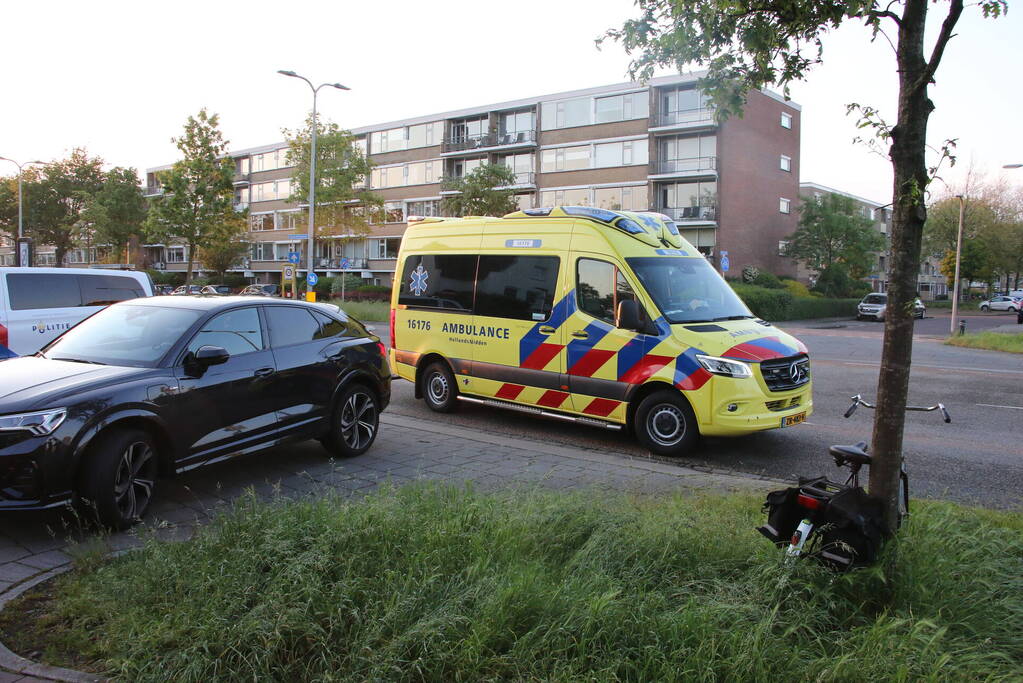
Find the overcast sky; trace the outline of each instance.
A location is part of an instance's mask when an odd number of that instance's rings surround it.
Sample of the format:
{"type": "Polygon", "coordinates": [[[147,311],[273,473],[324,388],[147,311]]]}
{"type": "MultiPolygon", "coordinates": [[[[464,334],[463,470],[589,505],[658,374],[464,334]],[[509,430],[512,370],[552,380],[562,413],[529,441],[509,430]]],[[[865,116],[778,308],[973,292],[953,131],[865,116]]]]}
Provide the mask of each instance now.
{"type": "MultiPolygon", "coordinates": [[[[317,82],[340,81],[352,91],[321,90],[319,109],[324,116],[348,128],[484,104],[624,81],[629,58],[614,44],[597,51],[593,38],[637,13],[628,0],[521,0],[507,5],[469,0],[376,0],[372,2],[243,2],[179,0],[175,2],[6,2],[0,33],[0,62],[5,66],[0,111],[0,157],[53,160],[77,145],[113,164],[143,169],[173,161],[177,153],[169,138],[179,134],[186,117],[205,107],[221,116],[221,127],[234,150],[279,141],[281,128],[299,126],[312,100],[306,84],[276,74],[276,69],[292,69],[317,82]]],[[[944,58],[932,96],[937,108],[931,119],[930,140],[936,146],[945,138],[958,137],[960,164],[943,175],[953,185],[971,163],[978,170],[1023,186],[1023,169],[1002,172],[1003,163],[1023,163],[1020,114],[1023,109],[1023,11],[995,20],[982,20],[975,7],[967,9],[944,58]]],[[[812,181],[882,202],[891,201],[890,163],[851,142],[857,131],[844,106],[853,101],[877,106],[894,120],[897,84],[892,50],[882,37],[872,46],[865,28],[850,25],[825,38],[824,63],[792,88],[791,97],[802,106],[802,181],[812,181]]],[[[0,161],[0,175],[14,173],[13,165],[0,161]]],[[[936,20],[948,3],[931,4],[936,20]]]]}

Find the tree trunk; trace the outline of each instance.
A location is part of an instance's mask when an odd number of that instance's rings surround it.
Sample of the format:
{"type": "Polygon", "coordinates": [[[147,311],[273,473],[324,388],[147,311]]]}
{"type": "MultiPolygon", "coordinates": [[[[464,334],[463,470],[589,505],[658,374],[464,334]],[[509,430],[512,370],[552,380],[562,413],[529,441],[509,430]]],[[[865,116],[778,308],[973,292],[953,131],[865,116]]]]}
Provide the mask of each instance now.
{"type": "Polygon", "coordinates": [[[68,248],[58,243],[59,244],[55,244],[55,266],[60,268],[64,267],[64,261],[68,248]]]}
{"type": "MultiPolygon", "coordinates": [[[[913,306],[919,269],[923,227],[926,218],[925,193],[929,178],[925,155],[928,117],[935,107],[928,97],[928,64],[924,56],[924,31],[928,7],[927,0],[907,0],[900,23],[897,56],[900,80],[897,125],[892,129],[890,154],[894,171],[894,202],[890,260],[890,271],[882,356],[879,374],[873,436],[873,458],[869,481],[870,492],[885,501],[885,524],[888,532],[894,532],[898,522],[898,501],[905,415],[909,384],[913,337],[913,306]]],[[[961,1],[954,0],[950,16],[954,26],[956,3],[961,13],[961,1]]]]}
{"type": "Polygon", "coordinates": [[[185,284],[190,285],[192,280],[193,260],[193,256],[195,247],[193,243],[189,242],[187,245],[187,250],[188,254],[187,256],[186,275],[185,284]]]}

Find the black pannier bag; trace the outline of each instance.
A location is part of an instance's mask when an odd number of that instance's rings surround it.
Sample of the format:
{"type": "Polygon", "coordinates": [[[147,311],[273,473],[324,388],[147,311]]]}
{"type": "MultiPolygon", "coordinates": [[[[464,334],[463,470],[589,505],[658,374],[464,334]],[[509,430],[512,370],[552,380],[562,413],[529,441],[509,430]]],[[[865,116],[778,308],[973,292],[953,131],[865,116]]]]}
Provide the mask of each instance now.
{"type": "Polygon", "coordinates": [[[779,546],[789,543],[794,532],[806,513],[796,502],[796,497],[799,493],[799,487],[786,488],[768,493],[762,510],[767,513],[768,518],[765,524],[756,529],[768,539],[779,546]]]}
{"type": "Polygon", "coordinates": [[[876,558],[885,536],[883,522],[884,502],[866,493],[862,487],[854,487],[835,493],[823,511],[822,524],[817,530],[820,535],[820,543],[817,556],[823,563],[836,569],[843,570],[872,564],[876,558]]]}

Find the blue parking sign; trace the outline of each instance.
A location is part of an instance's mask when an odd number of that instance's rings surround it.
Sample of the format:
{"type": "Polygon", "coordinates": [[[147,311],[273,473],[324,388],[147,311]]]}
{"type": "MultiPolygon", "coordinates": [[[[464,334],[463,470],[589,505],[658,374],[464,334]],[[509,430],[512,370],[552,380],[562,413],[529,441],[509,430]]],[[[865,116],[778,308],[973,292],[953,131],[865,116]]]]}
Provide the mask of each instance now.
{"type": "Polygon", "coordinates": [[[292,252],[288,252],[288,256],[287,259],[289,262],[297,265],[300,261],[300,253],[295,251],[290,251],[292,252]]]}
{"type": "Polygon", "coordinates": [[[729,259],[727,251],[720,251],[720,266],[722,272],[728,272],[730,266],[729,259]]]}
{"type": "Polygon", "coordinates": [[[348,269],[349,265],[349,262],[347,258],[342,258],[340,261],[340,267],[343,271],[344,270],[348,269]]]}
{"type": "Polygon", "coordinates": [[[318,282],[318,276],[312,272],[307,275],[306,281],[309,286],[315,286],[318,282]]]}

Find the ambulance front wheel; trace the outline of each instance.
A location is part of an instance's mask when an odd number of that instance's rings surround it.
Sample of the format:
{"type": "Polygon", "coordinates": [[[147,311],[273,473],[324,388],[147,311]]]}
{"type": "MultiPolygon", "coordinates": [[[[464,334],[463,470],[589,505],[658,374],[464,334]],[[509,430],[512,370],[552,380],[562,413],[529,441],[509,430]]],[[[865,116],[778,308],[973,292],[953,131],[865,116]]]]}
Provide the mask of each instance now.
{"type": "Polygon", "coordinates": [[[695,414],[685,398],[673,391],[659,391],[643,399],[636,410],[635,417],[634,430],[640,443],[653,453],[668,456],[682,456],[694,447],[699,437],[695,414]]]}
{"type": "Polygon", "coordinates": [[[455,378],[446,364],[440,361],[436,361],[431,363],[426,367],[421,376],[421,387],[422,395],[428,407],[435,412],[448,413],[455,409],[457,402],[457,389],[455,378]]]}

